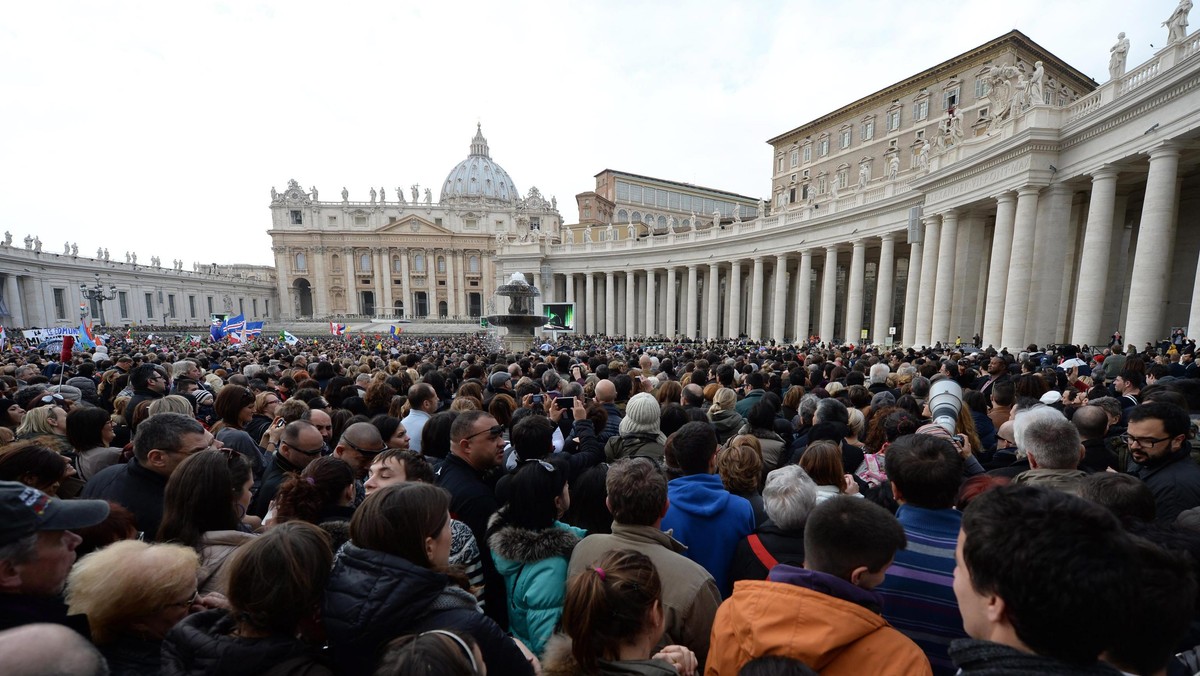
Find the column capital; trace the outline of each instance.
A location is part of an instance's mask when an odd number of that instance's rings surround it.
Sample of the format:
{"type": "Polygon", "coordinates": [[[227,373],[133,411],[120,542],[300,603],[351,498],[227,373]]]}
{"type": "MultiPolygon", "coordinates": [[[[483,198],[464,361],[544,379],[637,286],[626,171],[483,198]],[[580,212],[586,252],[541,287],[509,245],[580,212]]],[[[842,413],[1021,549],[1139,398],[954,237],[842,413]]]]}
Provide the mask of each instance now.
{"type": "Polygon", "coordinates": [[[829,244],[824,247],[827,254],[831,252],[835,254],[839,252],[840,247],[841,243],[832,243],[834,244],[829,244]]]}
{"type": "Polygon", "coordinates": [[[1120,169],[1113,165],[1106,165],[1090,173],[1093,183],[1100,180],[1115,180],[1119,177],[1120,169]]]}
{"type": "Polygon", "coordinates": [[[881,242],[895,241],[895,240],[899,233],[895,231],[891,231],[883,234],[879,236],[881,242]]]}
{"type": "Polygon", "coordinates": [[[687,269],[690,271],[694,271],[698,269],[699,264],[695,263],[691,263],[686,265],[687,269]]]}
{"type": "Polygon", "coordinates": [[[1173,156],[1178,156],[1182,148],[1181,144],[1177,141],[1172,139],[1164,141],[1149,151],[1149,159],[1152,161],[1160,157],[1173,156]]]}
{"type": "Polygon", "coordinates": [[[939,214],[945,220],[946,218],[955,219],[960,215],[960,210],[956,208],[952,208],[944,211],[939,214]]]}
{"type": "Polygon", "coordinates": [[[865,249],[866,245],[866,242],[865,238],[859,238],[851,242],[853,249],[865,249]]]}
{"type": "Polygon", "coordinates": [[[1022,196],[1034,195],[1038,195],[1045,186],[1031,185],[1020,187],[1017,191],[1018,198],[1022,196]]]}
{"type": "Polygon", "coordinates": [[[1016,193],[1013,191],[1006,191],[992,197],[999,203],[1010,203],[1015,201],[1017,197],[1016,193]]]}

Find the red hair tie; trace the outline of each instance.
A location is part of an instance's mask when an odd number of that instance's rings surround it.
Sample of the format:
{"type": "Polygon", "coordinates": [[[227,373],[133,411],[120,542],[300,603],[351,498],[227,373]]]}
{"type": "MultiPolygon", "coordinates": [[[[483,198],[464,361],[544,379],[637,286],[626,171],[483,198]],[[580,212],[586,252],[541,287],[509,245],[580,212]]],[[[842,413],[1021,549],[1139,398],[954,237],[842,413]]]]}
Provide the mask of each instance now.
{"type": "Polygon", "coordinates": [[[606,576],[605,572],[602,567],[593,567],[593,569],[602,581],[606,580],[606,576]]]}

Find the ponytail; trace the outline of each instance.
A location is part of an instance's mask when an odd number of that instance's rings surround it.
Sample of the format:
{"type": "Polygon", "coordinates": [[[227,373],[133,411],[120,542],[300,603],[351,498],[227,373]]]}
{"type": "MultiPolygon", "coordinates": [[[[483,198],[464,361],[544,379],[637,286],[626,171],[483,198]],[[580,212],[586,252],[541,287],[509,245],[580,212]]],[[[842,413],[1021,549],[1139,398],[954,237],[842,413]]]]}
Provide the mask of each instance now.
{"type": "Polygon", "coordinates": [[[562,616],[562,627],[572,640],[572,653],[584,674],[597,671],[597,662],[602,659],[617,659],[621,645],[631,642],[644,630],[655,602],[660,601],[661,583],[656,570],[648,557],[633,550],[616,550],[607,553],[593,564],[580,571],[569,581],[562,616]]]}
{"type": "Polygon", "coordinates": [[[300,473],[289,473],[280,486],[276,494],[276,523],[297,520],[317,523],[324,508],[336,505],[345,491],[354,481],[354,474],[347,462],[329,455],[314,460],[300,473]]]}

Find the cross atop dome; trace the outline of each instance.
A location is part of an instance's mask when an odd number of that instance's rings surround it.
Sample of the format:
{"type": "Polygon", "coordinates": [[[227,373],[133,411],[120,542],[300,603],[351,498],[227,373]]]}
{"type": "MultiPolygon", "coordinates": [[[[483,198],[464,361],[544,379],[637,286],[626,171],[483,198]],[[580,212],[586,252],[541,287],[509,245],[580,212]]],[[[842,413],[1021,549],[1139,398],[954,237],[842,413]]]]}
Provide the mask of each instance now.
{"type": "Polygon", "coordinates": [[[470,153],[471,156],[480,156],[491,159],[486,138],[482,135],[481,128],[481,124],[477,122],[477,132],[471,142],[470,153]]]}

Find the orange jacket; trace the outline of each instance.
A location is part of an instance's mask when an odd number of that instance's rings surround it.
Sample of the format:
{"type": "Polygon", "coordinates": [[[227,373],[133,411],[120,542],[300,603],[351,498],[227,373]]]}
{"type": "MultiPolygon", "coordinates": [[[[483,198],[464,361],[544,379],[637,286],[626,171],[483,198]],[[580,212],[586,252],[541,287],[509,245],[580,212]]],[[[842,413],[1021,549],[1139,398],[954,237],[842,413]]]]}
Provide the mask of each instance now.
{"type": "Polygon", "coordinates": [[[932,675],[931,667],[923,652],[909,639],[888,624],[883,617],[857,604],[792,584],[766,581],[738,581],[735,586],[733,595],[720,606],[714,620],[705,676],[735,676],[744,664],[759,656],[776,655],[798,659],[824,676],[932,675]]]}

